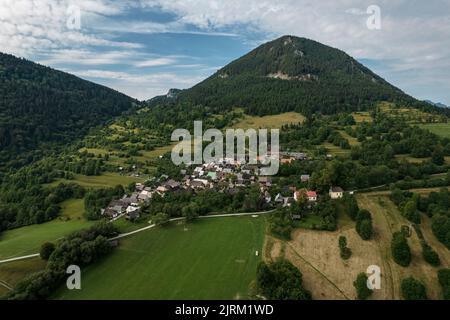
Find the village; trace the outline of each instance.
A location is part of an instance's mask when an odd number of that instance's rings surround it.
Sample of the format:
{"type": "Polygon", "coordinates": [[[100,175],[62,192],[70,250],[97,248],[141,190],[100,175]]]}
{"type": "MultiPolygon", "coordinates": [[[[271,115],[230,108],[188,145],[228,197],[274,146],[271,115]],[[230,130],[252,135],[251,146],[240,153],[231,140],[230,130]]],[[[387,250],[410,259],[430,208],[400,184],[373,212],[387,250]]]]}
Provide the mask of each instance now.
{"type": "MultiPolygon", "coordinates": [[[[239,189],[257,185],[265,202],[272,207],[290,207],[293,203],[298,202],[303,198],[307,200],[309,206],[315,205],[320,197],[316,191],[304,188],[298,189],[294,186],[287,187],[286,192],[278,193],[273,197],[269,191],[273,181],[272,176],[258,176],[259,166],[255,164],[242,164],[238,161],[225,158],[223,160],[211,162],[201,165],[191,165],[179,171],[184,178],[178,181],[164,174],[148,187],[145,183],[136,183],[134,192],[125,195],[120,199],[113,199],[107,207],[101,210],[101,215],[110,220],[116,220],[124,216],[128,220],[133,221],[140,217],[142,206],[149,204],[156,194],[162,197],[171,192],[181,192],[191,190],[195,192],[210,189],[220,192],[236,193],[239,189]]],[[[308,161],[307,153],[295,152],[280,152],[279,157],[281,164],[289,164],[295,161],[308,161]]],[[[338,199],[343,197],[345,191],[336,185],[329,189],[329,198],[338,199]]],[[[307,184],[310,179],[310,174],[302,174],[300,178],[302,184],[307,184]]],[[[301,217],[293,214],[292,219],[298,219],[301,217]]]]}

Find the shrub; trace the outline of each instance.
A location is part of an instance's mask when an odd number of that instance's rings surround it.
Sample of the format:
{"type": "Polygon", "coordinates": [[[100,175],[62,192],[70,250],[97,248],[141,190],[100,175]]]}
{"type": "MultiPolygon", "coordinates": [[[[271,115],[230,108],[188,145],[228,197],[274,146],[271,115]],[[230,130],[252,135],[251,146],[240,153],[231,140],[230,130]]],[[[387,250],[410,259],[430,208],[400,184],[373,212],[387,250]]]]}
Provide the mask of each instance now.
{"type": "Polygon", "coordinates": [[[448,300],[450,300],[450,269],[446,268],[448,269],[442,269],[438,271],[438,279],[440,284],[442,288],[443,295],[443,299],[448,300]]]}
{"type": "Polygon", "coordinates": [[[41,259],[46,260],[48,260],[51,255],[54,251],[55,250],[55,246],[53,243],[47,242],[41,245],[40,254],[41,259]]]}
{"type": "Polygon", "coordinates": [[[257,272],[257,285],[262,294],[269,299],[282,300],[311,300],[311,293],[302,287],[302,274],[296,267],[286,260],[280,260],[269,265],[263,262],[258,265],[257,272]]]}
{"type": "Polygon", "coordinates": [[[406,267],[411,263],[411,255],[410,248],[407,241],[406,237],[400,232],[395,232],[393,236],[391,243],[391,250],[394,261],[401,266],[406,267]]]}
{"type": "Polygon", "coordinates": [[[431,265],[436,267],[440,265],[441,263],[439,256],[426,242],[422,241],[422,254],[425,261],[431,265]]]}
{"type": "Polygon", "coordinates": [[[346,260],[350,258],[352,253],[351,249],[347,247],[347,240],[345,236],[340,236],[339,239],[339,243],[340,255],[342,259],[346,260]]]}
{"type": "Polygon", "coordinates": [[[367,285],[368,276],[364,273],[360,273],[357,277],[353,284],[356,290],[357,294],[357,299],[362,300],[366,300],[373,292],[373,290],[369,289],[367,285]]]}
{"type": "Polygon", "coordinates": [[[363,240],[369,240],[372,236],[373,232],[372,219],[370,212],[366,210],[363,209],[358,212],[356,219],[356,230],[357,232],[363,240]]]}
{"type": "Polygon", "coordinates": [[[401,287],[402,297],[406,300],[427,300],[428,298],[427,299],[426,289],[423,283],[413,278],[414,277],[408,277],[410,278],[403,279],[401,283],[401,287]]]}

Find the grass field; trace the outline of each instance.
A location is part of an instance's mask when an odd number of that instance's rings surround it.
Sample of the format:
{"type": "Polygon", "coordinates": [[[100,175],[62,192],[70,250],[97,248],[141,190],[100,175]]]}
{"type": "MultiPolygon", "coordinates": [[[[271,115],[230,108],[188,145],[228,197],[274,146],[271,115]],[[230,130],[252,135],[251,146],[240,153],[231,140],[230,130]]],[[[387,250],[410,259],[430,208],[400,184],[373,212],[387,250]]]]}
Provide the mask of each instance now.
{"type": "Polygon", "coordinates": [[[373,120],[369,112],[353,112],[352,115],[355,120],[355,122],[359,123],[364,122],[372,122],[373,120]]]}
{"type": "Polygon", "coordinates": [[[46,223],[27,226],[3,232],[0,236],[0,260],[39,252],[40,245],[47,241],[54,241],[74,231],[90,226],[93,223],[87,221],[82,218],[82,214],[84,211],[84,199],[77,199],[67,201],[62,203],[62,217],[46,223]],[[66,217],[70,217],[70,220],[64,221],[66,217]]]}
{"type": "Polygon", "coordinates": [[[446,138],[450,138],[450,123],[432,123],[430,124],[424,124],[420,125],[421,128],[426,129],[439,136],[446,138]]]}
{"type": "Polygon", "coordinates": [[[59,179],[47,185],[52,187],[57,186],[60,182],[69,183],[76,183],[83,187],[92,188],[101,188],[114,187],[118,185],[128,186],[131,182],[142,182],[143,178],[127,176],[122,175],[115,173],[105,173],[99,176],[93,176],[75,175],[75,178],[72,180],[59,179]]]}
{"type": "Polygon", "coordinates": [[[30,259],[3,264],[0,264],[0,297],[9,292],[10,291],[7,287],[13,288],[15,285],[25,277],[30,274],[44,269],[46,262],[38,258],[30,259]]]}
{"type": "Polygon", "coordinates": [[[289,124],[303,123],[305,117],[299,113],[293,112],[290,112],[277,115],[272,115],[260,117],[254,116],[249,116],[247,115],[237,123],[233,125],[233,128],[247,129],[251,128],[255,129],[264,128],[279,128],[284,125],[289,124]]]}
{"type": "Polygon", "coordinates": [[[335,156],[346,156],[350,154],[350,150],[343,149],[330,143],[326,142],[321,145],[324,147],[328,150],[329,153],[335,156]]]}
{"type": "MultiPolygon", "coordinates": [[[[292,240],[287,242],[272,238],[266,242],[264,258],[270,260],[284,256],[300,269],[303,274],[304,286],[311,291],[314,299],[356,299],[353,283],[358,273],[363,272],[371,265],[378,265],[381,269],[381,290],[375,290],[371,299],[380,300],[401,299],[400,283],[403,278],[412,276],[425,282],[429,299],[441,299],[441,289],[437,280],[437,268],[432,267],[423,260],[419,239],[414,231],[408,240],[412,254],[412,262],[410,266],[405,268],[399,266],[392,259],[390,243],[393,231],[399,231],[402,225],[409,225],[389,198],[388,191],[357,194],[358,203],[361,208],[367,209],[372,213],[374,230],[374,237],[369,241],[363,241],[355,231],[354,224],[349,218],[339,213],[339,227],[337,231],[329,232],[300,229],[295,230],[292,234],[292,240]],[[346,236],[349,248],[353,251],[350,259],[346,261],[342,260],[339,253],[338,240],[341,235],[346,236]]],[[[421,229],[427,241],[439,255],[444,268],[450,266],[450,251],[436,239],[431,230],[431,223],[429,218],[422,215],[421,229]]]]}
{"type": "Polygon", "coordinates": [[[352,146],[357,146],[361,144],[357,139],[351,136],[346,132],[343,130],[339,130],[339,132],[342,136],[344,138],[348,140],[351,147],[352,146]]]}
{"type": "Polygon", "coordinates": [[[187,225],[187,229],[181,224],[144,231],[121,241],[120,246],[107,258],[83,271],[82,290],[69,291],[63,288],[55,295],[56,299],[229,299],[248,298],[256,275],[256,268],[262,249],[265,226],[265,217],[231,217],[227,218],[202,219],[187,225]]]}

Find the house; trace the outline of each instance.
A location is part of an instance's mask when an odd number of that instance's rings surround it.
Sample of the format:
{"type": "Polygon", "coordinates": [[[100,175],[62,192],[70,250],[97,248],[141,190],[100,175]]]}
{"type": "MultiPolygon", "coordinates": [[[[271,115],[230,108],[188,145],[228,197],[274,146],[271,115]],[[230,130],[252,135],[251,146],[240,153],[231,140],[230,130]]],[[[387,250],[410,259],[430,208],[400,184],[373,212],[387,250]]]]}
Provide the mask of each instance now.
{"type": "Polygon", "coordinates": [[[308,182],[310,179],[310,175],[304,174],[302,175],[301,175],[300,179],[302,183],[308,182]]]}
{"type": "Polygon", "coordinates": [[[121,202],[126,205],[132,205],[137,206],[138,202],[138,193],[133,193],[129,198],[126,194],[121,200],[121,202]]]}
{"type": "Polygon", "coordinates": [[[138,200],[141,201],[148,201],[151,197],[151,193],[149,191],[143,190],[137,197],[138,200]]]}
{"type": "Polygon", "coordinates": [[[274,201],[277,203],[283,203],[284,201],[284,197],[280,194],[282,193],[278,193],[275,198],[274,201]]]}
{"type": "Polygon", "coordinates": [[[207,178],[210,178],[212,180],[217,180],[217,173],[213,171],[210,171],[209,173],[208,171],[207,178]]]}
{"type": "Polygon", "coordinates": [[[307,201],[313,202],[317,201],[317,193],[314,191],[306,191],[303,189],[304,190],[296,191],[294,193],[294,199],[295,201],[299,201],[302,197],[305,197],[309,200],[307,201]]]}
{"type": "Polygon", "coordinates": [[[195,168],[194,171],[194,175],[197,176],[202,176],[204,174],[203,167],[199,166],[195,168]]]}
{"type": "Polygon", "coordinates": [[[294,198],[292,197],[284,197],[283,200],[284,200],[283,207],[290,207],[293,202],[295,202],[294,198]]]}
{"type": "Polygon", "coordinates": [[[296,159],[292,157],[288,157],[290,158],[284,158],[280,159],[280,163],[283,164],[290,164],[296,159]]]}
{"type": "Polygon", "coordinates": [[[259,176],[258,183],[259,181],[260,185],[267,186],[267,187],[271,186],[271,182],[272,182],[271,178],[267,176],[261,176],[260,178],[259,176]]]}
{"type": "Polygon", "coordinates": [[[145,187],[142,183],[136,183],[135,188],[136,191],[140,191],[144,190],[144,186],[145,187]]]}
{"type": "Polygon", "coordinates": [[[305,160],[307,159],[307,155],[305,153],[297,152],[281,152],[280,154],[284,157],[291,157],[295,159],[296,160],[305,160]]]}
{"type": "Polygon", "coordinates": [[[305,191],[303,190],[299,191],[295,191],[293,196],[294,200],[298,202],[305,194],[305,191]]]}
{"type": "Polygon", "coordinates": [[[291,213],[291,219],[296,220],[300,220],[302,219],[302,215],[299,213],[291,213]]]}
{"type": "Polygon", "coordinates": [[[272,199],[272,198],[269,192],[266,190],[264,193],[264,198],[266,203],[270,203],[272,199]]]}
{"type": "Polygon", "coordinates": [[[165,188],[169,190],[169,189],[174,190],[178,189],[180,187],[180,183],[172,179],[168,181],[164,184],[164,186],[165,188]]]}
{"type": "Polygon", "coordinates": [[[140,211],[139,207],[129,206],[126,210],[126,216],[125,214],[126,219],[130,220],[134,220],[140,217],[140,211]]]}
{"type": "Polygon", "coordinates": [[[344,190],[342,188],[338,187],[331,187],[329,191],[330,198],[333,199],[338,199],[342,198],[344,194],[344,190]]]}
{"type": "Polygon", "coordinates": [[[307,194],[308,201],[313,202],[317,201],[317,193],[314,191],[307,191],[306,196],[307,194]]]}
{"type": "Polygon", "coordinates": [[[194,189],[199,189],[199,188],[203,189],[203,188],[207,187],[208,183],[208,180],[202,179],[193,179],[190,183],[190,187],[194,189]]]}
{"type": "Polygon", "coordinates": [[[158,187],[157,187],[156,191],[161,194],[163,194],[168,191],[170,190],[165,186],[160,186],[158,187]]]}
{"type": "Polygon", "coordinates": [[[124,213],[125,213],[125,208],[128,206],[121,200],[112,200],[106,209],[102,209],[101,212],[102,215],[107,217],[111,219],[115,218],[124,213]]]}

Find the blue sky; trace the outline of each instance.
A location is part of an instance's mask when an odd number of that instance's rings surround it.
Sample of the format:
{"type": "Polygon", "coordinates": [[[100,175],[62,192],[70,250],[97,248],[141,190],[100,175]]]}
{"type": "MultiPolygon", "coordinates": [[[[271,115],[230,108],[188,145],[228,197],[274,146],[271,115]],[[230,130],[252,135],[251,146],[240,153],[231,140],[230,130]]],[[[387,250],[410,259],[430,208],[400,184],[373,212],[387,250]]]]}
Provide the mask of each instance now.
{"type": "Polygon", "coordinates": [[[345,51],[389,81],[415,97],[450,104],[450,0],[423,1],[415,0],[380,1],[350,0],[321,1],[297,0],[280,0],[276,2],[267,0],[127,0],[123,1],[101,0],[0,0],[0,35],[1,51],[25,57],[113,88],[139,99],[147,99],[166,92],[171,88],[187,88],[199,82],[217,70],[260,44],[286,34],[310,38],[345,51]],[[378,30],[367,27],[367,21],[373,18],[380,22],[378,30]],[[367,8],[375,3],[380,10],[379,17],[367,8]]]}

